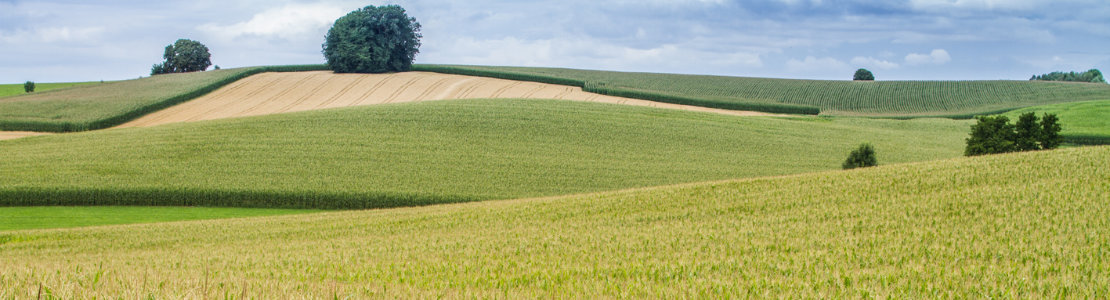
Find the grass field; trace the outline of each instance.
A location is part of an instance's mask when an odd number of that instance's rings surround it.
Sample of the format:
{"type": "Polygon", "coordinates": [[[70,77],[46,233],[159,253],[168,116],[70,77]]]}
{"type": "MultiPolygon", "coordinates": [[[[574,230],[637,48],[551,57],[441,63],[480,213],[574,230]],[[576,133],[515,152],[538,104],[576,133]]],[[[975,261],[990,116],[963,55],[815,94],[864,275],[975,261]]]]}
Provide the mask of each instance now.
{"type": "Polygon", "coordinates": [[[454,100],[335,109],[267,116],[25,138],[0,142],[0,179],[0,206],[41,205],[141,205],[324,208],[376,208],[478,200],[547,196],[720,179],[789,174],[838,168],[850,151],[865,141],[874,144],[881,164],[960,157],[970,122],[940,119],[890,120],[806,117],[802,118],[746,117],[618,105],[549,100],[454,100]]]}
{"type": "Polygon", "coordinates": [[[1023,113],[1034,112],[1040,117],[1045,113],[1052,113],[1058,116],[1062,125],[1062,135],[1067,143],[1095,145],[1103,145],[1110,144],[1110,100],[1064,103],[1032,107],[1013,111],[1003,114],[1014,120],[1023,113]]]}
{"type": "Polygon", "coordinates": [[[315,210],[272,209],[221,208],[205,207],[136,207],[114,206],[76,207],[58,206],[40,207],[0,207],[0,231],[10,230],[77,227],[90,226],[161,222],[209,219],[214,219],[291,214],[313,212],[315,210]]]}
{"type": "MultiPolygon", "coordinates": [[[[55,83],[36,83],[35,88],[36,93],[42,92],[75,86],[88,85],[101,83],[103,82],[77,82],[55,83]]],[[[18,84],[0,84],[0,97],[2,97],[25,94],[24,86],[23,82],[18,84]]]]}
{"type": "Polygon", "coordinates": [[[364,298],[469,298],[473,297],[576,298],[1099,298],[1110,294],[1110,201],[1110,147],[1085,147],[777,177],[749,179],[543,199],[499,201],[385,210],[333,212],[290,216],[0,233],[1,298],[35,298],[38,290],[59,298],[364,298]]]}
{"type": "Polygon", "coordinates": [[[969,118],[977,114],[995,113],[1029,106],[1076,101],[1110,99],[1110,85],[1101,84],[1034,81],[883,81],[867,82],[781,79],[619,72],[549,68],[520,67],[417,65],[416,69],[430,71],[485,71],[489,76],[516,77],[538,76],[537,80],[557,80],[569,84],[583,84],[587,91],[618,95],[642,92],[665,99],[669,97],[686,104],[725,108],[729,105],[747,106],[751,110],[777,109],[790,110],[775,106],[780,104],[819,108],[822,115],[834,115],[907,117],[922,116],[939,116],[969,118]]]}
{"type": "Polygon", "coordinates": [[[149,113],[205,94],[217,88],[247,76],[265,71],[292,71],[321,69],[323,66],[276,66],[229,69],[190,73],[161,75],[132,80],[118,81],[101,84],[77,86],[67,89],[0,98],[0,130],[15,131],[67,132],[108,128],[149,113]]]}

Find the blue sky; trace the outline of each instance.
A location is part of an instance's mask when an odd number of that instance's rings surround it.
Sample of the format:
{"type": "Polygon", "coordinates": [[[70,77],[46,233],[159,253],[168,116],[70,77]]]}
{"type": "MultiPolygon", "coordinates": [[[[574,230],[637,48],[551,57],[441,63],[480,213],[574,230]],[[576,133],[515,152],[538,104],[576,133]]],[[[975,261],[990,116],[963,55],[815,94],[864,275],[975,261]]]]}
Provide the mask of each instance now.
{"type": "Polygon", "coordinates": [[[114,80],[147,76],[151,65],[160,62],[163,47],[182,37],[201,41],[211,49],[213,63],[224,68],[261,65],[322,63],[321,42],[332,21],[350,11],[367,5],[400,4],[423,25],[423,44],[416,63],[540,66],[632,71],[765,77],[848,80],[857,67],[870,68],[879,80],[990,79],[1028,79],[1031,75],[1060,70],[1110,69],[1110,0],[1049,1],[1045,0],[791,0],[740,1],[718,0],[510,1],[484,0],[458,1],[249,1],[221,0],[153,1],[0,0],[0,83],[114,80]]]}

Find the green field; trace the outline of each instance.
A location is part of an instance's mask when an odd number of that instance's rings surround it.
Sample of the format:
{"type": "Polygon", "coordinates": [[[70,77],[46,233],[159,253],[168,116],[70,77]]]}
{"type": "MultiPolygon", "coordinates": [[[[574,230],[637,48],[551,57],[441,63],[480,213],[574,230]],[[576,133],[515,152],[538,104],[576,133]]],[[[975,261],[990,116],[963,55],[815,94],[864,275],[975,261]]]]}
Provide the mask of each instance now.
{"type": "Polygon", "coordinates": [[[804,107],[816,107],[824,115],[905,117],[933,116],[969,118],[977,114],[995,113],[1029,106],[1078,101],[1110,99],[1110,84],[1033,81],[882,81],[868,82],[780,79],[601,71],[552,68],[433,65],[419,65],[413,67],[419,70],[543,81],[584,86],[589,91],[620,96],[630,96],[686,104],[722,108],[794,113],[804,113],[804,107]]]}
{"type": "Polygon", "coordinates": [[[386,210],[332,212],[290,216],[0,233],[0,265],[4,266],[0,298],[34,298],[40,286],[52,296],[63,298],[217,298],[626,298],[1100,298],[1110,293],[1110,184],[1110,147],[1084,147],[776,177],[749,179],[543,199],[497,201],[386,210]]]}
{"type": "Polygon", "coordinates": [[[1056,114],[1059,118],[1062,125],[1062,135],[1066,142],[1075,144],[1102,145],[1110,144],[1110,100],[1064,103],[1032,107],[1013,111],[1003,114],[1015,121],[1019,115],[1028,112],[1034,112],[1039,117],[1046,113],[1056,114]]]}
{"type": "MultiPolygon", "coordinates": [[[[103,82],[76,82],[54,83],[35,83],[35,93],[43,92],[70,87],[102,83],[103,82]]],[[[2,97],[25,94],[24,84],[20,83],[21,84],[0,84],[0,97],[2,97]]]]}
{"type": "Polygon", "coordinates": [[[850,151],[865,141],[874,144],[881,164],[942,159],[961,156],[970,121],[941,119],[895,120],[807,117],[794,118],[746,117],[618,105],[549,100],[453,100],[346,108],[257,117],[33,137],[0,142],[0,179],[0,206],[41,205],[147,205],[324,208],[377,208],[479,200],[560,195],[689,182],[799,173],[839,168],[850,151]]]}
{"type": "Polygon", "coordinates": [[[0,231],[10,230],[75,227],[176,221],[210,219],[216,219],[291,214],[313,212],[315,210],[272,209],[223,208],[203,207],[139,207],[117,206],[74,207],[64,206],[53,206],[47,207],[38,206],[34,207],[0,207],[0,231]]]}
{"type": "Polygon", "coordinates": [[[0,98],[0,130],[17,131],[68,132],[107,128],[178,103],[192,99],[247,76],[266,71],[293,71],[322,69],[322,66],[311,65],[307,66],[283,66],[228,69],[202,72],[160,75],[138,79],[79,86],[67,89],[0,98]]]}

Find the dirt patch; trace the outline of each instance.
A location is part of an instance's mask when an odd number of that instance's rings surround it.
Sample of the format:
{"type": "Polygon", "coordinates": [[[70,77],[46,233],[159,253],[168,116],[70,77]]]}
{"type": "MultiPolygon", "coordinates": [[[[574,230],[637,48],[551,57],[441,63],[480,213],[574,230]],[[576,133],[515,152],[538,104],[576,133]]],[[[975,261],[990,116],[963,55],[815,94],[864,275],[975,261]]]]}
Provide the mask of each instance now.
{"type": "Polygon", "coordinates": [[[13,139],[31,136],[46,135],[52,133],[34,132],[12,131],[0,131],[0,140],[4,140],[13,139]]]}
{"type": "Polygon", "coordinates": [[[199,98],[153,113],[119,126],[124,127],[151,126],[170,123],[272,114],[340,107],[434,100],[480,98],[535,98],[586,101],[710,112],[743,116],[761,116],[770,114],[755,112],[726,110],[656,102],[588,93],[577,87],[479,77],[423,72],[408,72],[388,74],[336,74],[329,71],[264,73],[245,78],[199,98]]]}

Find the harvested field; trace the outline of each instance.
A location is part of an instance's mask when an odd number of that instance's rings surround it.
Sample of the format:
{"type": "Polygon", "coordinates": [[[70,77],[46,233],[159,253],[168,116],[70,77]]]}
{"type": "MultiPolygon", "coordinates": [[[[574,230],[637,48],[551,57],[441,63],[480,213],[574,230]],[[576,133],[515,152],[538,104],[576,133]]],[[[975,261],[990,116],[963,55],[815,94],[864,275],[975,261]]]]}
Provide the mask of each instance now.
{"type": "Polygon", "coordinates": [[[35,132],[17,131],[0,131],[0,140],[15,139],[24,137],[41,135],[50,134],[50,133],[35,132]]]}
{"type": "Polygon", "coordinates": [[[526,98],[576,100],[710,112],[744,116],[769,115],[764,113],[716,109],[703,107],[672,104],[588,93],[577,87],[479,77],[423,72],[408,72],[388,74],[336,74],[329,71],[315,71],[311,72],[263,73],[240,80],[199,98],[148,115],[124,124],[118,127],[139,127],[173,123],[282,113],[330,108],[417,101],[480,98],[526,98]]]}

